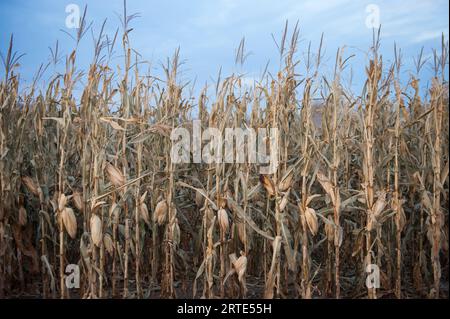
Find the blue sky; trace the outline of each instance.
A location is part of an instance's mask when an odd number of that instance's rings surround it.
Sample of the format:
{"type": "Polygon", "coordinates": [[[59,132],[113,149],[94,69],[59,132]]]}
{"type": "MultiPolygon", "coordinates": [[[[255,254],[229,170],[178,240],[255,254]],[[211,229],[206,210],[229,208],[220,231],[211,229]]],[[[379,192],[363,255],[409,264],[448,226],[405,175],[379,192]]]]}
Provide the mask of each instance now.
{"type": "MultiPolygon", "coordinates": [[[[313,0],[259,0],[177,1],[127,0],[128,13],[139,13],[140,17],[131,22],[132,32],[130,37],[132,46],[151,64],[151,72],[155,75],[161,74],[160,64],[179,46],[183,63],[181,78],[186,80],[197,77],[197,87],[215,79],[221,66],[223,76],[236,72],[244,73],[247,81],[257,80],[269,60],[269,71],[275,72],[279,65],[279,56],[272,35],[279,41],[286,19],[292,27],[299,19],[300,31],[300,43],[298,55],[301,61],[310,40],[315,51],[323,31],[324,37],[325,58],[321,69],[324,74],[331,73],[337,48],[346,45],[346,55],[356,54],[351,63],[355,87],[361,86],[364,69],[360,66],[367,62],[367,53],[372,40],[372,30],[366,26],[367,6],[374,3],[380,10],[380,20],[382,27],[382,52],[386,61],[392,60],[394,41],[402,48],[405,79],[413,68],[413,59],[424,46],[424,57],[431,57],[431,48],[439,48],[442,31],[448,40],[449,0],[400,0],[366,1],[332,0],[321,1],[313,0]],[[234,64],[235,51],[242,37],[246,38],[246,49],[249,55],[243,68],[234,64]]],[[[71,32],[65,25],[66,16],[65,7],[73,2],[81,8],[88,4],[87,21],[93,21],[93,32],[97,34],[104,19],[107,18],[106,30],[111,36],[120,24],[116,13],[122,13],[123,0],[74,1],[49,0],[31,1],[10,1],[0,0],[0,51],[5,54],[10,34],[14,33],[16,51],[27,54],[20,61],[22,78],[29,83],[38,66],[49,59],[49,48],[59,39],[61,52],[68,54],[75,44],[61,29],[71,32]]],[[[92,37],[90,31],[83,40],[78,57],[79,64],[85,69],[92,58],[92,37]]],[[[113,65],[122,63],[119,47],[113,65]]],[[[421,75],[428,79],[431,72],[428,64],[421,75]]],[[[299,73],[304,73],[301,63],[299,73]]],[[[347,76],[350,80],[350,71],[347,76]]]]}

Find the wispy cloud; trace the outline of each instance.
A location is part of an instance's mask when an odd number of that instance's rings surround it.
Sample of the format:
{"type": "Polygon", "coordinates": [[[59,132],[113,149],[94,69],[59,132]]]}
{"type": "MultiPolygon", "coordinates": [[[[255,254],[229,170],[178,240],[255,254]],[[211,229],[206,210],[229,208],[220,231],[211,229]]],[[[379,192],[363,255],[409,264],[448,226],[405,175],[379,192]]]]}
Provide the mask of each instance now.
{"type": "Polygon", "coordinates": [[[417,44],[427,40],[431,40],[440,36],[443,32],[448,34],[448,1],[443,1],[439,0],[433,1],[424,1],[412,0],[406,6],[404,2],[393,1],[392,2],[386,2],[381,5],[381,11],[383,35],[390,38],[394,38],[398,41],[402,41],[411,44],[417,44]]]}
{"type": "Polygon", "coordinates": [[[233,14],[238,6],[239,2],[235,0],[220,0],[215,2],[209,1],[200,5],[200,9],[194,17],[189,20],[194,26],[199,27],[218,27],[228,25],[233,22],[236,16],[233,14]]]}
{"type": "Polygon", "coordinates": [[[444,37],[448,39],[448,31],[449,30],[445,31],[443,29],[440,29],[436,30],[432,30],[420,32],[420,33],[413,37],[412,42],[416,43],[420,43],[425,41],[437,39],[440,38],[444,33],[444,37]]]}
{"type": "Polygon", "coordinates": [[[320,16],[326,13],[335,12],[339,12],[339,14],[345,14],[346,10],[345,9],[350,2],[350,0],[331,0],[323,1],[309,0],[304,1],[296,1],[292,6],[281,18],[285,20],[299,17],[303,17],[305,19],[319,19],[315,21],[320,25],[326,21],[320,20],[320,16]]]}

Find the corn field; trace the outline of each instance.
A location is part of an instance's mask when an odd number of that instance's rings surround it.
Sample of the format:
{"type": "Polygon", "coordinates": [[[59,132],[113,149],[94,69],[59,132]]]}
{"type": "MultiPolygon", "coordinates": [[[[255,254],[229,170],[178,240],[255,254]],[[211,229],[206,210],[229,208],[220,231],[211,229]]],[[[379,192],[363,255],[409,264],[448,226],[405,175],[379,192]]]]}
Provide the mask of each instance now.
{"type": "MultiPolygon", "coordinates": [[[[350,60],[344,49],[336,51],[333,75],[326,77],[319,72],[323,53],[307,51],[300,66],[298,59],[298,26],[289,33],[287,25],[278,47],[282,63],[276,75],[264,73],[260,81],[249,87],[238,74],[218,78],[213,87],[205,87],[198,96],[193,96],[179,78],[179,51],[163,67],[165,78],[161,79],[139,72],[140,57],[132,48],[129,38],[129,16],[124,12],[122,30],[111,37],[99,32],[90,67],[85,73],[77,69],[77,46],[64,58],[65,72],[55,75],[45,88],[39,85],[39,69],[35,83],[21,91],[19,60],[11,38],[7,52],[3,52],[4,72],[0,84],[0,298],[7,298],[371,298],[448,298],[449,113],[448,98],[448,44],[444,38],[429,63],[434,71],[433,79],[420,79],[420,70],[426,65],[421,51],[416,58],[416,70],[407,81],[401,81],[402,55],[396,48],[394,61],[387,64],[379,52],[380,34],[375,33],[365,69],[365,83],[362,92],[351,92],[343,85],[342,76],[350,60]],[[181,126],[191,131],[193,119],[199,119],[203,128],[278,128],[276,139],[278,165],[273,174],[260,174],[258,163],[172,163],[170,131],[181,126]],[[71,289],[67,284],[69,264],[79,268],[79,288],[71,289]],[[379,270],[379,285],[367,285],[367,278],[372,264],[379,270]],[[109,63],[114,48],[123,52],[122,64],[117,68],[109,63]],[[431,84],[425,93],[418,88],[427,80],[431,84]],[[82,94],[74,94],[74,88],[82,86],[82,94]]],[[[87,28],[83,20],[75,40],[79,42],[87,28]]],[[[243,41],[236,55],[237,62],[244,59],[243,41]]]]}

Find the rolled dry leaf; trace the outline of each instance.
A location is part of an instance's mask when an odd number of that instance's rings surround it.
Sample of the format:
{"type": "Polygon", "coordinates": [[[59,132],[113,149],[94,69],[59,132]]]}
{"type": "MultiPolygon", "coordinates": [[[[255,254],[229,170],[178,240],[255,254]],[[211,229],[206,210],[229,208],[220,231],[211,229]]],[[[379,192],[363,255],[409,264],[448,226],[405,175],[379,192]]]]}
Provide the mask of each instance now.
{"type": "Polygon", "coordinates": [[[103,243],[105,248],[109,255],[112,255],[114,250],[114,246],[112,236],[108,233],[106,233],[103,238],[103,243]]]}
{"type": "Polygon", "coordinates": [[[318,223],[317,216],[314,209],[307,207],[305,211],[305,216],[308,227],[312,235],[315,236],[317,232],[318,228],[318,223]]]}
{"type": "Polygon", "coordinates": [[[281,246],[282,238],[281,236],[276,236],[272,243],[273,251],[272,259],[270,269],[268,274],[267,277],[264,294],[264,298],[267,299],[272,299],[274,294],[274,290],[275,280],[276,274],[275,274],[277,262],[279,261],[280,255],[280,250],[281,246]]]}
{"type": "Polygon", "coordinates": [[[90,227],[92,240],[94,244],[99,248],[102,241],[103,236],[102,235],[102,224],[101,220],[99,216],[95,214],[94,213],[91,217],[90,222],[90,227]]]}
{"type": "Polygon", "coordinates": [[[144,203],[143,202],[140,206],[140,217],[148,226],[150,223],[150,221],[148,209],[146,204],[144,203]]]}
{"type": "Polygon", "coordinates": [[[121,171],[120,170],[109,163],[107,163],[106,166],[106,171],[109,179],[114,186],[119,187],[125,184],[125,178],[121,171]]]}
{"type": "Polygon", "coordinates": [[[24,226],[27,224],[27,212],[23,206],[20,206],[19,210],[18,219],[19,225],[24,226]]]}
{"type": "Polygon", "coordinates": [[[70,237],[73,239],[76,237],[77,228],[77,224],[76,217],[72,208],[68,207],[65,207],[61,214],[62,214],[62,220],[65,228],[70,237]]]}
{"type": "Polygon", "coordinates": [[[39,196],[38,188],[35,184],[32,178],[31,178],[27,176],[23,176],[22,179],[22,181],[25,186],[29,192],[36,196],[39,196]]]}
{"type": "Polygon", "coordinates": [[[110,119],[105,117],[101,117],[100,120],[101,121],[107,123],[109,123],[113,129],[123,131],[125,131],[125,129],[116,122],[110,119]]]}
{"type": "Polygon", "coordinates": [[[153,216],[153,221],[157,223],[161,226],[162,225],[167,221],[168,209],[167,203],[166,200],[162,200],[157,203],[153,216]]]}
{"type": "Polygon", "coordinates": [[[266,175],[260,175],[260,181],[266,190],[269,196],[274,196],[275,194],[275,187],[273,181],[266,175]]]}
{"type": "Polygon", "coordinates": [[[75,206],[79,211],[83,211],[84,209],[84,205],[82,195],[80,192],[76,191],[73,194],[73,202],[75,206]]]}
{"type": "Polygon", "coordinates": [[[223,209],[219,209],[217,213],[218,217],[219,224],[220,228],[223,233],[227,233],[229,228],[229,221],[228,216],[226,210],[222,208],[223,209]]]}

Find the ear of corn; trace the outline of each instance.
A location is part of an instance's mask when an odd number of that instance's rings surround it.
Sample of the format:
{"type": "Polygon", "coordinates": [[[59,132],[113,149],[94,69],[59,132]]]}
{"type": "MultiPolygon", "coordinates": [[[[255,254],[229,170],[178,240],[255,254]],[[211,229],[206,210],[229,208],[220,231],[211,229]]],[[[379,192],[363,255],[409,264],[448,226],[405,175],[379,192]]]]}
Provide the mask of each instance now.
{"type": "Polygon", "coordinates": [[[77,223],[75,215],[73,210],[69,207],[65,207],[63,211],[62,212],[62,218],[64,226],[67,232],[73,240],[76,236],[77,230],[77,223]]]}

